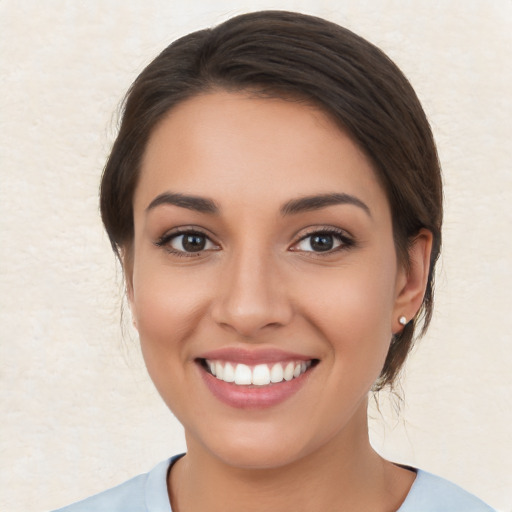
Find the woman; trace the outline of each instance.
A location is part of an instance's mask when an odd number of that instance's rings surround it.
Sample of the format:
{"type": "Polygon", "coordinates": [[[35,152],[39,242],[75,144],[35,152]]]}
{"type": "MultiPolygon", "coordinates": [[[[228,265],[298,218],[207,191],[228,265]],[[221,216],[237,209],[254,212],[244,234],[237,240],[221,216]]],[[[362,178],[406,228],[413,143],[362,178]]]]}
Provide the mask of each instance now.
{"type": "Polygon", "coordinates": [[[149,374],[165,402],[184,426],[188,453],[163,462],[151,472],[63,510],[153,511],[256,510],[486,511],[492,509],[463,490],[433,475],[382,459],[369,445],[366,402],[370,391],[392,386],[408,354],[416,329],[426,330],[432,311],[434,269],[441,245],[442,191],[439,164],[430,128],[413,89],[399,70],[379,49],[347,30],[318,18],[286,12],[261,12],[236,17],[211,30],[196,32],[173,43],[142,72],[128,93],[121,128],[104,172],[101,189],[101,214],[114,250],[123,264],[128,297],[149,374]]]}

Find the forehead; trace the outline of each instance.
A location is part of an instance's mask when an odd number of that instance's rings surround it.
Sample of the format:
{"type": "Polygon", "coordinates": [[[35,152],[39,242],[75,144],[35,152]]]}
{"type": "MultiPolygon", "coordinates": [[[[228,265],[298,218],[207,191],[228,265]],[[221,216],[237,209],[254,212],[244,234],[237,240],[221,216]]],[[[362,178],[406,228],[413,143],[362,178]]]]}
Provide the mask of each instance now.
{"type": "Polygon", "coordinates": [[[262,207],[269,201],[282,202],[297,196],[337,192],[355,195],[380,207],[387,208],[387,202],[369,160],[347,134],[319,109],[299,101],[251,97],[242,93],[216,92],[194,97],[176,106],[154,130],[149,141],[142,161],[141,174],[135,196],[135,209],[144,208],[160,193],[167,191],[212,197],[220,201],[233,201],[247,205],[256,204],[262,207]]]}

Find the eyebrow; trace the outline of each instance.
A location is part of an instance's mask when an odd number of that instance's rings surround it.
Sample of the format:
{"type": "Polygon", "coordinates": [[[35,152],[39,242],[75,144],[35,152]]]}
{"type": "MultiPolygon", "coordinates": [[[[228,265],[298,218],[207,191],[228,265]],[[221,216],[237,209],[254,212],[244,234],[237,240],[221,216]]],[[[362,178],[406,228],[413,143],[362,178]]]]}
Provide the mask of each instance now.
{"type": "Polygon", "coordinates": [[[345,204],[357,206],[366,212],[371,218],[371,212],[369,207],[362,201],[356,197],[345,193],[331,193],[329,194],[313,195],[291,200],[285,203],[281,209],[281,213],[283,216],[301,213],[306,211],[319,210],[334,205],[345,205],[345,204]]]}
{"type": "Polygon", "coordinates": [[[202,213],[218,214],[220,210],[219,208],[213,200],[201,197],[176,193],[167,192],[159,195],[152,201],[146,209],[147,212],[159,206],[165,204],[173,205],[202,213]]]}
{"type": "MultiPolygon", "coordinates": [[[[307,196],[291,200],[285,203],[280,209],[281,215],[285,216],[310,211],[322,209],[334,205],[343,205],[347,204],[356,206],[362,209],[371,217],[371,213],[369,207],[362,201],[356,197],[345,193],[332,193],[307,196]]],[[[217,214],[221,211],[214,201],[208,198],[178,193],[166,192],[157,196],[149,205],[145,211],[149,211],[163,204],[168,204],[195,211],[202,213],[217,214]]]]}

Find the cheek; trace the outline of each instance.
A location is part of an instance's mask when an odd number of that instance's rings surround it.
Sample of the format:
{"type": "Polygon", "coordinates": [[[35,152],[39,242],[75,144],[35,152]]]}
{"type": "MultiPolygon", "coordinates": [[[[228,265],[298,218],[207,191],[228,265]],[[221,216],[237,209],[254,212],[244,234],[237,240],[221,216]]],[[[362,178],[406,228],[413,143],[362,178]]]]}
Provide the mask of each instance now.
{"type": "Polygon", "coordinates": [[[356,373],[356,369],[363,373],[379,373],[387,353],[392,334],[392,315],[394,303],[394,281],[395,269],[393,262],[383,272],[381,262],[376,265],[358,265],[343,267],[337,274],[331,273],[322,274],[318,273],[308,281],[303,281],[304,289],[297,294],[301,299],[301,308],[308,320],[320,333],[333,353],[336,364],[350,365],[350,372],[356,373]]]}
{"type": "Polygon", "coordinates": [[[134,269],[133,290],[133,308],[136,319],[143,352],[156,351],[164,351],[175,352],[183,347],[184,343],[191,335],[198,325],[208,302],[208,291],[212,286],[207,277],[199,269],[192,273],[169,268],[155,262],[145,263],[134,269]]]}
{"type": "Polygon", "coordinates": [[[135,267],[133,283],[133,307],[136,318],[142,354],[149,374],[156,388],[169,408],[180,418],[187,407],[186,395],[175,390],[190,389],[190,372],[196,371],[192,354],[194,347],[194,335],[201,324],[208,299],[207,292],[211,287],[204,282],[205,276],[198,272],[193,275],[147,261],[139,268],[135,267]]]}

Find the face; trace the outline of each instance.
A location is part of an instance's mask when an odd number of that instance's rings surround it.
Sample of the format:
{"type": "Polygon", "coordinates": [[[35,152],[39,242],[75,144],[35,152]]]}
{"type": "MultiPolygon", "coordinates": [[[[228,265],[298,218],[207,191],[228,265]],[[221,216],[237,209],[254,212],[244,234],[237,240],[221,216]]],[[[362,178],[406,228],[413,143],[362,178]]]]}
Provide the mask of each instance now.
{"type": "Polygon", "coordinates": [[[189,452],[203,453],[234,466],[267,468],[284,465],[322,450],[354,445],[366,432],[366,395],[383,367],[393,331],[397,332],[405,273],[397,262],[389,204],[366,156],[324,113],[298,102],[218,92],[196,97],[177,106],[152,134],[142,163],[140,180],[134,198],[135,237],[127,275],[130,301],[148,371],[163,399],[185,427],[189,452]]]}

